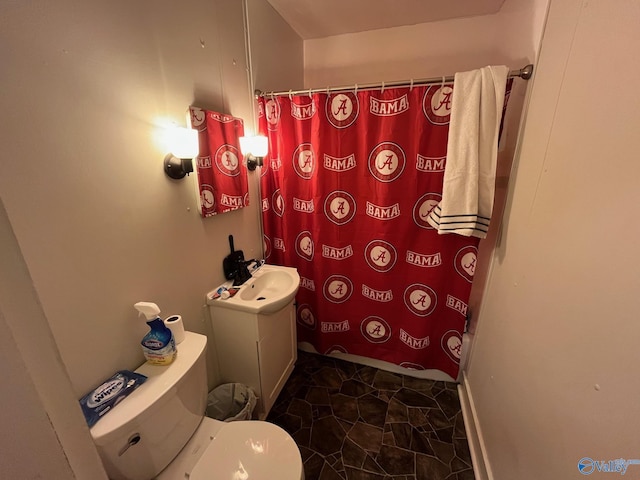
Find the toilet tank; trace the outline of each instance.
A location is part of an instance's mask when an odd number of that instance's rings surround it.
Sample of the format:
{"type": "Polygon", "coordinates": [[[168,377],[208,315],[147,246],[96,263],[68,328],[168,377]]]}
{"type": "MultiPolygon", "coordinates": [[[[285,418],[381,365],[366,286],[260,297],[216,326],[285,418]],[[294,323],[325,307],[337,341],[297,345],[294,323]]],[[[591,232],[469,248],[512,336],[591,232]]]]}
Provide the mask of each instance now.
{"type": "Polygon", "coordinates": [[[145,363],[135,371],[148,377],[146,381],[94,425],[90,431],[109,477],[113,480],[148,480],[153,478],[173,460],[190,438],[203,419],[207,400],[207,379],[205,357],[207,340],[205,336],[185,331],[185,339],[177,346],[178,356],[169,366],[156,366],[145,363]]]}

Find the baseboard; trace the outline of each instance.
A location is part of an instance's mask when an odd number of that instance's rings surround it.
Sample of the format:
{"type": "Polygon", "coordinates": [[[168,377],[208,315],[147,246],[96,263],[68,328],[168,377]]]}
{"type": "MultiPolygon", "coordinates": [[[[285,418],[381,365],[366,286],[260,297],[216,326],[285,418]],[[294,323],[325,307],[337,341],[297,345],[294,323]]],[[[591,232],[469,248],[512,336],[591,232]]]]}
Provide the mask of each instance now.
{"type": "Polygon", "coordinates": [[[470,391],[466,372],[463,372],[461,382],[458,386],[459,397],[470,451],[473,464],[474,475],[476,480],[493,480],[493,475],[486,454],[486,449],[484,440],[480,426],[477,420],[477,416],[472,395],[470,391]]]}

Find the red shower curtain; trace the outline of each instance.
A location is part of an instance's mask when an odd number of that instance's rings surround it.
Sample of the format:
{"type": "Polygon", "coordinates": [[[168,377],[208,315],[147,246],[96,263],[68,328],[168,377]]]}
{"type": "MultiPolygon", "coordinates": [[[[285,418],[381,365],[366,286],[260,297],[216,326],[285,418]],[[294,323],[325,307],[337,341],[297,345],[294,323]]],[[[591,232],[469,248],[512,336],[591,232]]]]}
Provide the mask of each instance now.
{"type": "Polygon", "coordinates": [[[406,88],[261,98],[259,102],[260,130],[269,137],[269,154],[264,163],[261,180],[265,252],[268,263],[296,266],[302,279],[297,299],[298,340],[310,343],[321,353],[341,352],[375,358],[413,369],[437,369],[457,378],[469,294],[475,270],[478,240],[453,234],[438,235],[425,219],[441,197],[446,153],[452,84],[406,88]]]}

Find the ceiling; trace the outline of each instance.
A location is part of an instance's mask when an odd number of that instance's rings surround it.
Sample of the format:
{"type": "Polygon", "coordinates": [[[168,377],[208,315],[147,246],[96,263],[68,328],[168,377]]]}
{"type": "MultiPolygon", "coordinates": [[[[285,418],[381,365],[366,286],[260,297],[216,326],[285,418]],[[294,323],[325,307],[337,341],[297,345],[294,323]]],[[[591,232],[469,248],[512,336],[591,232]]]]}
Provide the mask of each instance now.
{"type": "Polygon", "coordinates": [[[267,0],[293,29],[304,39],[319,38],[341,34],[424,23],[456,18],[493,14],[500,10],[504,0],[267,0]]]}

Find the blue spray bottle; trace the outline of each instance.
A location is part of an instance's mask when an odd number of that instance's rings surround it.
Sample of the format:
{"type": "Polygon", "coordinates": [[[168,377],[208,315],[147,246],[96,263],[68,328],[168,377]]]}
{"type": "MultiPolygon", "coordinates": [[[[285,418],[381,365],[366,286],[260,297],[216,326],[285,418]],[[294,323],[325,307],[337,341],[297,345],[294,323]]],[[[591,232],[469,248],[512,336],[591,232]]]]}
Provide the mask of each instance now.
{"type": "Polygon", "coordinates": [[[141,342],[143,353],[146,359],[150,364],[157,365],[168,365],[176,358],[177,352],[174,339],[173,334],[169,328],[165,326],[163,320],[159,317],[160,309],[155,303],[147,302],[138,302],[134,306],[138,311],[146,317],[147,323],[151,329],[143,338],[141,342]]]}

